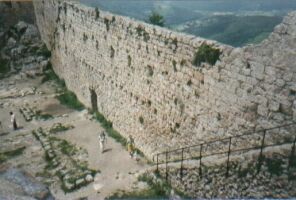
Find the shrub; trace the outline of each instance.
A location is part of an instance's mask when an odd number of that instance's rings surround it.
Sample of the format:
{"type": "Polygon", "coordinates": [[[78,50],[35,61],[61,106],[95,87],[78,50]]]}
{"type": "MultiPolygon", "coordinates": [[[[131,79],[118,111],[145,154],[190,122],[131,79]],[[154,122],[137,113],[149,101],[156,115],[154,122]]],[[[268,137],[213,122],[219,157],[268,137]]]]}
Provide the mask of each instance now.
{"type": "Polygon", "coordinates": [[[137,26],[136,30],[137,34],[139,37],[143,36],[144,41],[147,42],[150,38],[150,36],[148,32],[147,33],[143,27],[139,25],[140,26],[137,26]]]}
{"type": "Polygon", "coordinates": [[[269,173],[273,175],[273,174],[278,175],[278,176],[282,174],[284,169],[283,169],[282,165],[284,162],[284,161],[280,159],[262,158],[265,160],[269,173]]]}
{"type": "Polygon", "coordinates": [[[218,60],[221,53],[219,49],[216,49],[209,45],[205,43],[203,43],[199,48],[197,52],[196,52],[194,57],[193,62],[192,64],[196,66],[201,66],[199,65],[203,62],[205,62],[211,65],[215,65],[216,61],[218,60]]]}
{"type": "Polygon", "coordinates": [[[57,82],[55,83],[59,86],[57,87],[65,88],[65,84],[64,80],[61,80],[55,73],[52,68],[52,65],[49,63],[48,67],[47,65],[47,70],[45,71],[44,76],[41,81],[41,83],[44,83],[48,81],[52,81],[57,82]]]}
{"type": "Polygon", "coordinates": [[[117,131],[113,129],[113,125],[112,122],[107,120],[101,113],[97,112],[95,112],[94,115],[97,120],[98,121],[99,121],[102,126],[106,131],[109,136],[113,138],[118,142],[122,144],[124,147],[126,144],[126,139],[120,135],[117,131]]]}
{"type": "Polygon", "coordinates": [[[165,23],[164,17],[155,11],[153,11],[149,17],[148,20],[149,23],[163,27],[165,23]]]}
{"type": "Polygon", "coordinates": [[[53,116],[47,113],[42,113],[42,111],[38,110],[35,114],[36,119],[41,119],[46,120],[53,119],[53,116]]]}
{"type": "Polygon", "coordinates": [[[145,31],[143,27],[142,29],[142,26],[139,25],[136,29],[138,36],[142,36],[144,31],[145,31]]]}
{"type": "Polygon", "coordinates": [[[10,69],[9,62],[6,60],[0,58],[0,78],[6,76],[4,75],[10,71],[10,69]]]}
{"type": "Polygon", "coordinates": [[[61,104],[65,105],[70,108],[77,110],[81,110],[85,108],[84,107],[82,103],[80,102],[79,101],[74,93],[68,90],[65,90],[64,93],[56,97],[60,102],[61,104]]]}
{"type": "Polygon", "coordinates": [[[22,154],[25,149],[25,147],[21,147],[10,151],[5,151],[7,152],[0,153],[0,164],[4,162],[9,159],[22,154]]]}
{"type": "Polygon", "coordinates": [[[47,58],[51,57],[51,51],[48,50],[46,46],[47,45],[43,45],[41,49],[37,50],[37,55],[46,57],[47,58]]]}
{"type": "Polygon", "coordinates": [[[60,123],[56,123],[58,124],[55,124],[51,127],[49,131],[50,133],[54,133],[66,131],[72,128],[74,128],[73,126],[69,125],[65,126],[60,123]]]}
{"type": "Polygon", "coordinates": [[[129,192],[124,191],[113,193],[110,197],[106,198],[109,200],[116,199],[168,199],[171,189],[170,185],[166,183],[158,181],[153,180],[153,177],[149,177],[151,176],[144,174],[146,175],[141,175],[138,179],[138,181],[145,182],[147,183],[148,187],[149,188],[137,191],[127,191],[129,192]]]}
{"type": "Polygon", "coordinates": [[[60,148],[62,153],[67,155],[69,156],[74,155],[76,150],[75,146],[71,144],[65,140],[62,140],[62,141],[59,145],[60,148]]]}

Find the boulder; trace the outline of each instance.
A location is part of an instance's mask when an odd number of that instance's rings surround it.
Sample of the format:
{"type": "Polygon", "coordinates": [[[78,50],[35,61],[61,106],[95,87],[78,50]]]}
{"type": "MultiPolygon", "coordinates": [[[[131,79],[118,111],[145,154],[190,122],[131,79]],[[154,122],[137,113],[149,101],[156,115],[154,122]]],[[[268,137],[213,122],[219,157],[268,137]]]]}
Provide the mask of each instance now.
{"type": "Polygon", "coordinates": [[[10,169],[6,171],[2,176],[5,180],[9,181],[19,186],[24,192],[26,194],[32,197],[34,197],[38,199],[45,199],[51,196],[51,195],[47,187],[41,183],[40,183],[33,179],[33,177],[26,173],[20,170],[16,169],[10,169]]]}
{"type": "Polygon", "coordinates": [[[10,37],[7,42],[7,43],[6,47],[10,49],[11,48],[15,47],[15,46],[17,42],[14,38],[10,37]]]}
{"type": "Polygon", "coordinates": [[[82,178],[77,180],[76,179],[76,183],[75,181],[76,186],[79,186],[84,184],[85,182],[86,181],[82,178]]]}
{"type": "Polygon", "coordinates": [[[71,190],[75,188],[73,187],[76,186],[68,181],[64,181],[64,185],[67,190],[71,190]]]}
{"type": "Polygon", "coordinates": [[[89,182],[93,181],[94,180],[92,175],[91,174],[87,174],[85,178],[86,181],[89,182]]]}
{"type": "Polygon", "coordinates": [[[17,32],[21,33],[24,33],[26,30],[28,26],[28,24],[23,21],[19,21],[21,22],[17,22],[19,23],[15,25],[15,27],[17,31],[17,32]]]}
{"type": "Polygon", "coordinates": [[[35,89],[33,88],[25,88],[20,91],[21,96],[32,95],[36,94],[35,93],[35,89]]]}
{"type": "Polygon", "coordinates": [[[49,60],[44,60],[40,62],[39,69],[43,71],[46,69],[49,63],[49,60]]]}
{"type": "Polygon", "coordinates": [[[12,56],[15,58],[17,58],[23,54],[25,52],[26,48],[24,45],[20,45],[15,48],[11,49],[10,54],[12,56]]]}
{"type": "Polygon", "coordinates": [[[25,32],[21,37],[20,41],[21,43],[25,43],[26,44],[31,43],[35,41],[40,38],[37,36],[39,36],[38,29],[37,30],[36,26],[29,24],[25,32]]]}

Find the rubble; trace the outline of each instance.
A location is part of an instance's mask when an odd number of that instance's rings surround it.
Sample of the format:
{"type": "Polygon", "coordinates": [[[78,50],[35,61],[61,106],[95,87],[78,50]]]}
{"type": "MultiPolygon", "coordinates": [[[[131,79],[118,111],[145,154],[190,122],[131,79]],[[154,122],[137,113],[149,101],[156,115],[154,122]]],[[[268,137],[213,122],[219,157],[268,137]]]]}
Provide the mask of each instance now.
{"type": "Polygon", "coordinates": [[[45,151],[46,156],[49,160],[49,165],[52,169],[56,169],[55,172],[59,177],[66,192],[72,191],[81,187],[85,186],[93,181],[93,176],[97,173],[93,170],[91,170],[86,167],[81,160],[77,158],[79,154],[79,150],[65,141],[57,138],[52,137],[50,131],[47,131],[41,128],[37,129],[32,132],[36,139],[40,141],[42,146],[45,151]],[[68,150],[71,149],[71,152],[68,150]]]}

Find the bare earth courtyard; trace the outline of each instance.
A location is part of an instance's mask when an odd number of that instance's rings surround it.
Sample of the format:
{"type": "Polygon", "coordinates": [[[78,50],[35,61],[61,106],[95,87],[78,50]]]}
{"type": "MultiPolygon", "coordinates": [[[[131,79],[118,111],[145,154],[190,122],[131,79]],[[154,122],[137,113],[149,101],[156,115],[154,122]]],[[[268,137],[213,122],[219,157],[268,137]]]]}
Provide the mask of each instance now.
{"type": "MultiPolygon", "coordinates": [[[[102,199],[119,189],[124,190],[135,189],[146,186],[142,184],[137,185],[137,174],[148,166],[143,158],[138,161],[131,159],[125,148],[120,144],[115,142],[113,138],[107,137],[107,144],[104,154],[100,153],[98,135],[103,130],[99,123],[93,119],[91,115],[85,110],[81,111],[76,111],[59,104],[55,97],[55,89],[50,82],[41,84],[41,78],[39,77],[33,79],[29,78],[25,78],[20,79],[19,75],[15,75],[1,81],[0,100],[1,98],[0,117],[2,128],[1,133],[9,133],[1,135],[1,151],[5,149],[13,149],[21,146],[25,147],[23,154],[12,159],[3,165],[7,168],[15,167],[25,170],[33,176],[35,176],[41,181],[53,182],[50,185],[50,190],[53,196],[57,199],[78,199],[84,197],[88,197],[88,199],[102,199]],[[91,169],[99,171],[95,176],[92,183],[72,193],[64,193],[61,189],[60,182],[55,180],[49,180],[43,177],[39,177],[38,173],[42,172],[45,164],[44,158],[44,153],[40,144],[33,136],[32,131],[40,127],[45,128],[50,127],[55,123],[69,124],[75,127],[67,131],[56,133],[57,137],[65,140],[79,148],[83,149],[86,153],[82,154],[91,169]],[[33,120],[29,122],[25,121],[18,109],[26,105],[42,111],[53,116],[53,118],[48,120],[33,120]],[[12,125],[10,121],[9,111],[13,111],[16,115],[17,122],[20,128],[16,131],[12,131],[12,125]],[[34,92],[26,93],[22,96],[21,92],[32,90],[33,87],[34,92]]],[[[5,167],[1,164],[1,169],[5,167]]]]}

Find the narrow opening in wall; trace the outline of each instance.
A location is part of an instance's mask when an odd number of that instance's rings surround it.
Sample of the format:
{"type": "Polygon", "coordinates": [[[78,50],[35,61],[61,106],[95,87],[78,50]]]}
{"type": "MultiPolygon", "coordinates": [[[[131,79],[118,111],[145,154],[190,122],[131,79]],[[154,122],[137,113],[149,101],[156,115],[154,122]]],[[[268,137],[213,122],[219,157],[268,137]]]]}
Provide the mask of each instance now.
{"type": "Polygon", "coordinates": [[[91,103],[92,109],[95,113],[96,112],[98,111],[97,100],[97,95],[95,91],[95,90],[90,88],[89,90],[90,90],[91,103]]]}
{"type": "Polygon", "coordinates": [[[247,64],[246,68],[249,69],[251,68],[250,63],[248,61],[247,64]]]}

